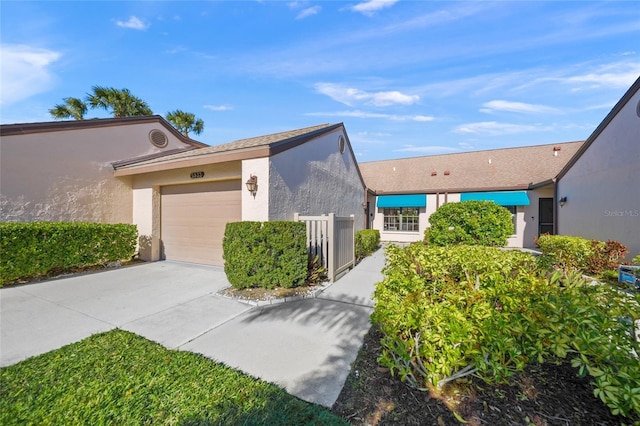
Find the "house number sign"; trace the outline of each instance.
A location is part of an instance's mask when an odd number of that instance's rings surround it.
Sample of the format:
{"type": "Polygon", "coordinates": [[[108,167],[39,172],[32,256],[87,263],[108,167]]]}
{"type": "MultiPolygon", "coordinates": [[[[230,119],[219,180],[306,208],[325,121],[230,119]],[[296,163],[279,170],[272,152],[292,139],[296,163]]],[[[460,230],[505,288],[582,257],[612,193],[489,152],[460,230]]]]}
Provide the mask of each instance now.
{"type": "Polygon", "coordinates": [[[190,175],[190,176],[192,179],[196,179],[203,178],[205,175],[204,171],[199,171],[197,172],[192,172],[190,175]]]}

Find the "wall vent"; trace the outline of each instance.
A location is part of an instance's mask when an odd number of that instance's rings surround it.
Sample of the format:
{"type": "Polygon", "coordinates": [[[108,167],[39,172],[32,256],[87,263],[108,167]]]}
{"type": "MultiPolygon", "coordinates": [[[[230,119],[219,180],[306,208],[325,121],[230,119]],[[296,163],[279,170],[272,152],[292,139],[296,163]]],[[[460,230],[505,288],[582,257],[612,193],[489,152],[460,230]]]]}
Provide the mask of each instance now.
{"type": "Polygon", "coordinates": [[[159,130],[155,129],[150,131],[149,135],[149,139],[150,141],[155,147],[160,148],[165,148],[168,144],[168,139],[165,133],[159,130]]]}
{"type": "Polygon", "coordinates": [[[445,170],[444,173],[445,177],[446,176],[450,175],[450,171],[449,170],[445,170]]]}

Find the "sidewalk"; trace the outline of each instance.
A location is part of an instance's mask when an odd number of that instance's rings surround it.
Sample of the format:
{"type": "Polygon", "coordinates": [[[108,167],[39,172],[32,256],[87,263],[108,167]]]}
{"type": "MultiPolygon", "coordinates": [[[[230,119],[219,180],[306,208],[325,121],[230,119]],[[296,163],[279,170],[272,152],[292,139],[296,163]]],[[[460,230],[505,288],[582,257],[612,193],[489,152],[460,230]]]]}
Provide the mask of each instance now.
{"type": "Polygon", "coordinates": [[[130,331],[169,348],[195,352],[249,374],[280,385],[290,393],[304,400],[331,407],[339,395],[369,327],[369,317],[373,310],[372,296],[384,265],[384,252],[381,248],[315,297],[264,306],[255,306],[222,296],[218,293],[229,285],[222,268],[169,262],[158,262],[0,289],[0,366],[7,366],[83,339],[93,334],[118,328],[130,331]]]}
{"type": "Polygon", "coordinates": [[[243,313],[224,324],[211,330],[189,343],[182,345],[179,349],[199,353],[249,374],[280,385],[290,393],[304,400],[331,407],[339,395],[350,370],[350,366],[360,350],[364,336],[370,328],[369,318],[373,310],[372,296],[376,283],[382,280],[381,271],[384,265],[384,253],[381,249],[362,262],[315,298],[256,308],[243,313]]]}

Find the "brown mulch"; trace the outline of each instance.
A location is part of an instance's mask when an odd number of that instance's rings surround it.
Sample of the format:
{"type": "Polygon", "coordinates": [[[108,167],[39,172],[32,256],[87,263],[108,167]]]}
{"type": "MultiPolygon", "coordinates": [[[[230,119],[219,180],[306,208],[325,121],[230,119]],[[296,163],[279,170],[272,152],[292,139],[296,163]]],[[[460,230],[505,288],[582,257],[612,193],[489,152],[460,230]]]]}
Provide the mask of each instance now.
{"type": "Polygon", "coordinates": [[[608,407],[593,395],[593,388],[589,383],[589,378],[579,378],[574,370],[567,361],[557,365],[551,363],[531,365],[524,371],[512,377],[508,385],[489,385],[474,377],[464,378],[446,385],[438,394],[413,390],[378,364],[377,359],[381,351],[380,344],[381,333],[374,325],[365,337],[363,346],[354,363],[342,391],[332,409],[334,413],[346,419],[353,425],[447,425],[460,424],[453,412],[462,420],[471,426],[488,425],[528,425],[545,426],[602,425],[640,424],[640,418],[630,419],[612,415],[608,407]]]}
{"type": "Polygon", "coordinates": [[[262,301],[300,296],[310,296],[314,291],[319,289],[320,287],[316,285],[306,285],[292,288],[283,288],[281,287],[272,289],[260,288],[251,288],[237,289],[230,287],[223,289],[219,293],[225,296],[242,300],[255,301],[262,301]]]}

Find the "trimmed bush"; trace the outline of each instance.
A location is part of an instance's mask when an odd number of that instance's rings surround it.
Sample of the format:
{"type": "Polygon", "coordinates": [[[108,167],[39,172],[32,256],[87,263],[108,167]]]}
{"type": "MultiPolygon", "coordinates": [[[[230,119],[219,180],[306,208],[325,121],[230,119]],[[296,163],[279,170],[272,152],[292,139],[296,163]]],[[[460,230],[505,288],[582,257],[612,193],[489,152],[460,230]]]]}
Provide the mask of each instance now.
{"type": "Polygon", "coordinates": [[[0,223],[0,280],[2,284],[22,278],[30,278],[45,275],[55,270],[66,270],[103,264],[112,261],[130,259],[135,253],[137,237],[137,226],[127,224],[107,224],[72,222],[43,222],[17,223],[0,223]]]}
{"type": "Polygon", "coordinates": [[[254,287],[271,288],[280,287],[291,288],[304,284],[308,273],[308,255],[306,247],[306,225],[300,222],[273,221],[275,222],[236,222],[227,224],[223,241],[223,257],[225,261],[224,269],[228,279],[234,288],[238,289],[254,287]]]}
{"type": "Polygon", "coordinates": [[[355,232],[355,254],[356,260],[360,260],[370,255],[379,247],[380,241],[380,234],[379,230],[373,229],[366,229],[355,232]]]}
{"type": "Polygon", "coordinates": [[[445,246],[453,244],[492,246],[505,246],[508,238],[514,231],[511,213],[505,208],[491,201],[472,201],[446,203],[437,209],[429,218],[430,227],[425,231],[425,241],[436,246],[445,246]]]}
{"type": "Polygon", "coordinates": [[[581,271],[592,274],[598,274],[606,270],[617,270],[628,250],[625,245],[615,241],[609,241],[605,242],[573,236],[553,235],[544,234],[540,236],[535,242],[543,253],[538,262],[545,268],[553,267],[569,271],[581,271]]]}
{"type": "Polygon", "coordinates": [[[548,277],[545,272],[536,272],[534,256],[519,252],[480,247],[458,246],[446,248],[413,244],[405,249],[389,246],[383,280],[375,291],[376,304],[372,318],[384,333],[380,362],[412,387],[423,390],[433,390],[453,380],[473,374],[490,383],[501,382],[530,363],[552,361],[558,358],[569,358],[578,375],[591,375],[595,393],[614,413],[632,417],[640,414],[640,371],[636,354],[640,352],[640,343],[635,339],[636,321],[640,320],[640,294],[631,295],[607,285],[590,285],[577,274],[564,276],[560,271],[548,277]]]}

